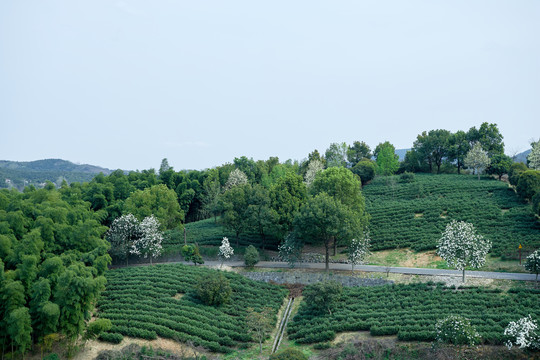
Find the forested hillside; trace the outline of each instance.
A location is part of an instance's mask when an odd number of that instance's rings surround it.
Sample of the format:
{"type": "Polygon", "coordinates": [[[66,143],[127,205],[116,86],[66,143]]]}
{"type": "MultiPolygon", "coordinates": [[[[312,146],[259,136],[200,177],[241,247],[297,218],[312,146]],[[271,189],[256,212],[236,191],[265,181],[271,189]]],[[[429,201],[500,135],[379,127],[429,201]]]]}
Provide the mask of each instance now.
{"type": "Polygon", "coordinates": [[[89,182],[97,173],[110,174],[111,170],[95,166],[83,164],[83,165],[76,164],[60,159],[48,159],[26,162],[21,162],[0,160],[0,188],[9,188],[13,187],[22,191],[25,186],[32,185],[38,187],[42,187],[48,181],[55,183],[59,187],[64,180],[69,183],[76,182],[89,182]]]}

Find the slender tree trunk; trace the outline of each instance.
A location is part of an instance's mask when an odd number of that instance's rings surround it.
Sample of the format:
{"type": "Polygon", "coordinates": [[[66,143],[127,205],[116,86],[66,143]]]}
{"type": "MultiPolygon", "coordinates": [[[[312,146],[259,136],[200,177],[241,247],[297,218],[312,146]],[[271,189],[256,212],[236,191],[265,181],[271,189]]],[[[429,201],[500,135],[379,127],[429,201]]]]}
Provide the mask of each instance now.
{"type": "Polygon", "coordinates": [[[329,269],[329,249],[330,245],[329,240],[326,240],[325,243],[326,256],[325,257],[325,269],[328,273],[329,269]]]}
{"type": "Polygon", "coordinates": [[[462,280],[464,284],[466,280],[465,279],[465,269],[463,269],[463,273],[462,280]]]}

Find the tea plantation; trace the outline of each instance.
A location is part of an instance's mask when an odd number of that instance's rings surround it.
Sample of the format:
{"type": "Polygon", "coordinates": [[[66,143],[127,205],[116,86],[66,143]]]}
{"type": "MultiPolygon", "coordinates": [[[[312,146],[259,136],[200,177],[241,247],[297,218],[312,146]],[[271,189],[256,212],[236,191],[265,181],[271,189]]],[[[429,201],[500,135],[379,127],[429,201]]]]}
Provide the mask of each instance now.
{"type": "Polygon", "coordinates": [[[391,285],[376,287],[354,287],[344,288],[342,296],[335,306],[331,315],[327,312],[322,313],[311,309],[308,304],[303,303],[298,313],[288,327],[289,338],[299,343],[310,343],[325,342],[334,339],[338,332],[369,330],[372,335],[397,335],[399,340],[416,341],[433,341],[435,336],[435,322],[453,313],[469,318],[487,344],[502,344],[504,340],[503,332],[508,323],[530,314],[535,318],[540,317],[540,290],[511,290],[506,293],[496,289],[476,288],[461,288],[457,291],[439,284],[425,283],[406,285],[391,285]]]}
{"type": "Polygon", "coordinates": [[[378,250],[409,247],[417,251],[434,249],[447,223],[454,219],[472,223],[482,235],[492,241],[493,245],[491,253],[495,256],[515,257],[519,243],[523,245],[524,249],[532,251],[540,247],[540,223],[533,214],[530,205],[523,203],[506,183],[492,179],[484,178],[480,180],[471,175],[438,175],[416,174],[414,182],[400,184],[398,175],[391,178],[378,178],[363,188],[367,211],[371,215],[370,224],[370,233],[372,240],[372,250],[378,250]]]}
{"type": "Polygon", "coordinates": [[[108,271],[107,276],[108,284],[98,304],[98,317],[112,320],[113,328],[101,338],[120,341],[121,335],[149,339],[154,339],[158,336],[184,342],[189,342],[215,352],[227,353],[236,348],[250,346],[252,340],[245,327],[246,310],[249,306],[259,312],[264,307],[272,307],[274,319],[288,292],[284,288],[265,283],[253,281],[235,273],[223,273],[229,279],[233,295],[228,303],[218,307],[204,305],[197,297],[194,290],[196,284],[200,278],[215,270],[178,264],[163,265],[127,268],[108,271]],[[179,298],[175,297],[179,293],[183,295],[179,298]]]}

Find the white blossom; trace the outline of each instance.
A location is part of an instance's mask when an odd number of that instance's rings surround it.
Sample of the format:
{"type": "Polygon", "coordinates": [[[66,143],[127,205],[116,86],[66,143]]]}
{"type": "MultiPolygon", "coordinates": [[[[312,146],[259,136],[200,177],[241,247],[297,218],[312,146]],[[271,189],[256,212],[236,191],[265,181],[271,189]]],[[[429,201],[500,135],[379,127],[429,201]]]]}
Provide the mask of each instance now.
{"type": "Polygon", "coordinates": [[[463,281],[465,281],[465,267],[469,267],[478,268],[484,265],[486,255],[491,248],[491,242],[482,236],[477,234],[472,224],[454,220],[448,224],[438,244],[438,253],[450,266],[463,271],[463,281]]]}
{"type": "Polygon", "coordinates": [[[370,241],[369,234],[365,233],[362,238],[352,239],[350,245],[349,244],[348,262],[352,267],[353,272],[354,270],[354,266],[362,264],[367,256],[369,255],[369,245],[370,241]]]}
{"type": "Polygon", "coordinates": [[[227,237],[223,237],[222,243],[220,247],[219,248],[218,256],[222,259],[222,265],[224,260],[228,260],[234,253],[234,250],[230,245],[229,241],[227,237]]]}
{"type": "Polygon", "coordinates": [[[303,245],[301,241],[300,241],[292,234],[294,233],[290,233],[286,235],[283,243],[278,246],[279,256],[280,260],[288,263],[291,268],[293,268],[296,262],[301,258],[303,245]]]}
{"type": "Polygon", "coordinates": [[[106,236],[107,240],[111,243],[111,254],[120,258],[124,258],[127,260],[134,240],[140,237],[140,224],[136,217],[132,214],[126,214],[119,217],[114,220],[106,236]]]}
{"type": "Polygon", "coordinates": [[[487,152],[483,150],[481,144],[477,142],[473,146],[473,147],[467,154],[464,160],[464,164],[468,167],[474,169],[478,175],[478,178],[480,178],[480,174],[483,170],[489,166],[490,162],[487,152]]]}
{"type": "Polygon", "coordinates": [[[538,275],[540,272],[540,250],[536,250],[527,257],[524,265],[526,270],[532,273],[536,274],[536,279],[538,282],[538,275]]]}
{"type": "Polygon", "coordinates": [[[443,319],[438,320],[435,326],[436,335],[436,339],[438,342],[451,343],[457,345],[474,345],[480,342],[481,338],[479,333],[476,330],[472,324],[471,326],[470,320],[458,315],[451,315],[443,319]]]}
{"type": "Polygon", "coordinates": [[[140,224],[141,236],[133,242],[130,252],[133,254],[141,255],[145,258],[150,257],[150,261],[152,262],[152,258],[159,256],[163,250],[162,246],[163,236],[159,228],[160,225],[158,220],[152,215],[145,218],[140,224]]]}
{"type": "Polygon", "coordinates": [[[530,314],[526,317],[522,318],[515,322],[510,322],[504,331],[504,335],[510,337],[510,338],[505,344],[510,350],[513,345],[519,345],[520,348],[540,349],[540,334],[538,330],[538,325],[536,321],[532,319],[530,314]]]}
{"type": "Polygon", "coordinates": [[[533,143],[532,149],[527,158],[527,159],[529,163],[529,167],[536,170],[540,170],[540,140],[535,143],[533,143]]]}
{"type": "Polygon", "coordinates": [[[233,187],[246,184],[248,183],[248,179],[245,173],[238,169],[234,169],[230,174],[228,179],[225,185],[225,189],[227,190],[232,188],[233,187]]]}
{"type": "Polygon", "coordinates": [[[318,172],[322,171],[324,168],[324,164],[320,161],[315,159],[309,162],[307,171],[305,177],[305,182],[307,187],[309,187],[312,183],[316,176],[318,172]]]}

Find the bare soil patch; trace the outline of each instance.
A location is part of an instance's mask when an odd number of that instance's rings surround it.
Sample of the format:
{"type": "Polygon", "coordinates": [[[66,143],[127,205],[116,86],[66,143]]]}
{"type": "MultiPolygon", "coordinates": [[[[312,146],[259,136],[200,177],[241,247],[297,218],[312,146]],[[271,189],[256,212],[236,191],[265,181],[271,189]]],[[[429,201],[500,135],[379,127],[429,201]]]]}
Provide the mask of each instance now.
{"type": "Polygon", "coordinates": [[[130,344],[134,343],[142,347],[143,346],[162,349],[178,355],[183,354],[187,356],[192,356],[200,354],[200,352],[185,344],[179,343],[170,339],[158,338],[155,340],[146,340],[128,337],[124,337],[123,341],[119,344],[112,344],[95,340],[87,342],[86,347],[73,357],[73,360],[91,360],[97,357],[100,352],[106,350],[120,350],[130,344]]]}

